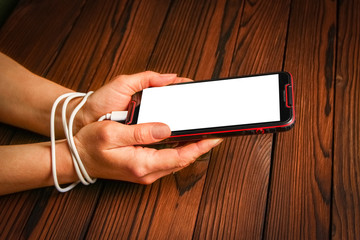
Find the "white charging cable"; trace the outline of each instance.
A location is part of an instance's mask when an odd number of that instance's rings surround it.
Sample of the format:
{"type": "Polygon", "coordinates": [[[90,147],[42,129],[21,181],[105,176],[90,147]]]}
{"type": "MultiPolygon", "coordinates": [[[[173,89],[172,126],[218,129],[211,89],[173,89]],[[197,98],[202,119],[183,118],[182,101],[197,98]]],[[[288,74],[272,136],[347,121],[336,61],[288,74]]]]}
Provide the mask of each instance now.
{"type": "Polygon", "coordinates": [[[127,117],[128,111],[114,111],[110,113],[108,113],[99,118],[98,121],[109,120],[121,122],[123,122],[125,121],[127,117]]]}
{"type": "MultiPolygon", "coordinates": [[[[88,174],[82,162],[76,147],[73,136],[73,125],[75,117],[78,112],[81,108],[86,102],[88,97],[94,92],[91,91],[86,94],[84,93],[67,93],[62,95],[56,99],[52,107],[50,121],[51,152],[52,174],[53,174],[54,184],[56,188],[59,192],[66,192],[72,189],[81,181],[84,185],[88,185],[92,183],[95,183],[96,179],[92,179],[88,174]],[[71,184],[64,188],[59,185],[57,176],[56,167],[55,135],[55,116],[57,105],[65,98],[62,109],[62,121],[65,134],[68,144],[74,165],[75,170],[80,180],[71,184]],[[73,99],[79,97],[83,97],[82,101],[76,106],[71,115],[69,119],[69,123],[67,123],[66,111],[69,102],[73,99]]],[[[101,117],[100,117],[98,121],[108,120],[119,121],[125,121],[127,115],[127,111],[114,111],[101,117]]]]}

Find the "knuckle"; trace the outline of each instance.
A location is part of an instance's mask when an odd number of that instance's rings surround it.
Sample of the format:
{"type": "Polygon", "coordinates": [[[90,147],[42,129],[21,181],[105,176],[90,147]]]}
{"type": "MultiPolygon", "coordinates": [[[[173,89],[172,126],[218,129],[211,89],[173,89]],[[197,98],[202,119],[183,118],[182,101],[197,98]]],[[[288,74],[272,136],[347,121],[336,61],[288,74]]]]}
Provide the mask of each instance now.
{"type": "Polygon", "coordinates": [[[115,77],[112,81],[112,84],[113,82],[115,88],[123,87],[121,86],[125,83],[123,82],[126,82],[129,75],[121,74],[123,75],[119,75],[115,77]]]}
{"type": "Polygon", "coordinates": [[[137,166],[133,167],[134,168],[130,169],[130,171],[135,178],[140,179],[144,178],[145,175],[146,177],[147,173],[147,172],[145,168],[141,167],[135,167],[137,166]]]}
{"type": "Polygon", "coordinates": [[[189,166],[192,161],[190,161],[186,159],[180,159],[178,163],[178,167],[181,168],[185,168],[185,167],[189,166]]]}
{"type": "Polygon", "coordinates": [[[139,183],[145,185],[149,185],[155,182],[157,179],[156,179],[152,177],[145,177],[141,179],[140,179],[139,183]]]}
{"type": "Polygon", "coordinates": [[[150,153],[149,153],[144,156],[140,157],[141,156],[134,156],[133,161],[131,165],[128,170],[133,176],[133,177],[139,181],[144,178],[148,175],[154,171],[151,159],[152,158],[150,153]]]}
{"type": "Polygon", "coordinates": [[[147,70],[146,69],[145,74],[155,74],[155,72],[153,71],[147,70]]]}
{"type": "Polygon", "coordinates": [[[111,124],[104,122],[101,127],[98,128],[97,132],[97,136],[101,141],[106,142],[111,141],[111,140],[113,137],[113,130],[111,124]]]}
{"type": "Polygon", "coordinates": [[[193,156],[190,156],[184,155],[179,152],[178,151],[178,156],[177,167],[180,168],[184,168],[188,166],[192,163],[197,159],[197,156],[191,155],[193,156]]]}
{"type": "Polygon", "coordinates": [[[125,75],[119,75],[115,77],[112,81],[112,82],[117,83],[121,83],[124,79],[125,75]]]}

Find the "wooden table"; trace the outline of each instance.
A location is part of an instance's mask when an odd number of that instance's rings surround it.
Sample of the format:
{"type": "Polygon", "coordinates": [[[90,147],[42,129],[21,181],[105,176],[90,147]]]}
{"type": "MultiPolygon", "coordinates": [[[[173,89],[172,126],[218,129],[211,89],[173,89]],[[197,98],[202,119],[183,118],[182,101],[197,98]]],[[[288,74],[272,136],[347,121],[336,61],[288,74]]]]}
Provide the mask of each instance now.
{"type": "MultiPolygon", "coordinates": [[[[99,0],[22,0],[0,31],[0,50],[36,73],[78,91],[95,90],[117,75],[152,70],[165,73],[172,72],[197,80],[286,70],[294,75],[297,125],[289,132],[228,138],[218,147],[181,172],[164,178],[148,186],[116,181],[101,180],[89,187],[81,186],[65,194],[58,193],[53,187],[24,192],[0,197],[0,239],[30,238],[89,239],[127,238],[172,239],[268,239],[355,239],[360,237],[360,13],[360,0],[285,0],[279,1],[195,0],[155,0],[151,1],[99,0]]],[[[0,127],[0,144],[17,144],[49,140],[41,136],[3,124],[0,127]]]]}

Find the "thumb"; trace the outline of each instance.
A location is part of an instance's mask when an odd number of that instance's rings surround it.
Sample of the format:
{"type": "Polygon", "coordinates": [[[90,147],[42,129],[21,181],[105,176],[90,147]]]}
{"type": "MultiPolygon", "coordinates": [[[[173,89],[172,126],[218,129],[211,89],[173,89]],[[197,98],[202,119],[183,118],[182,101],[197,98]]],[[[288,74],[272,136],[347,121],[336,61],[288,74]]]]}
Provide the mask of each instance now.
{"type": "Polygon", "coordinates": [[[146,123],[144,124],[130,125],[124,126],[124,130],[126,130],[122,132],[122,139],[123,144],[128,145],[133,145],[150,144],[156,142],[158,142],[166,138],[170,137],[171,133],[171,131],[167,124],[161,123],[146,123]]]}

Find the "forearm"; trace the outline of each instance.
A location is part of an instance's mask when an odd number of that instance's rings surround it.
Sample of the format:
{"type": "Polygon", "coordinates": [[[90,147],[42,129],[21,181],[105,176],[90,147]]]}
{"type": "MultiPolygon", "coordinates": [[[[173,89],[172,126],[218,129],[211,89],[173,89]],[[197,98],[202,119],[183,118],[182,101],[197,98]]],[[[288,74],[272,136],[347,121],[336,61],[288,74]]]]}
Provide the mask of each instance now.
{"type": "MultiPolygon", "coordinates": [[[[48,136],[50,132],[50,113],[52,105],[56,98],[61,95],[73,91],[32,73],[16,62],[0,52],[0,121],[12,125],[30,130],[48,136]]],[[[64,135],[62,131],[60,111],[57,111],[56,120],[57,133],[59,137],[63,137],[64,135]]],[[[69,109],[72,109],[78,100],[75,100],[70,103],[69,109]]]]}
{"type": "MultiPolygon", "coordinates": [[[[2,195],[25,190],[54,185],[52,174],[51,159],[50,160],[51,152],[50,143],[46,142],[46,143],[29,144],[23,145],[0,146],[0,195],[2,195]]],[[[58,141],[56,144],[57,170],[58,178],[60,184],[74,182],[77,180],[70,154],[67,145],[66,141],[58,141]]]]}

